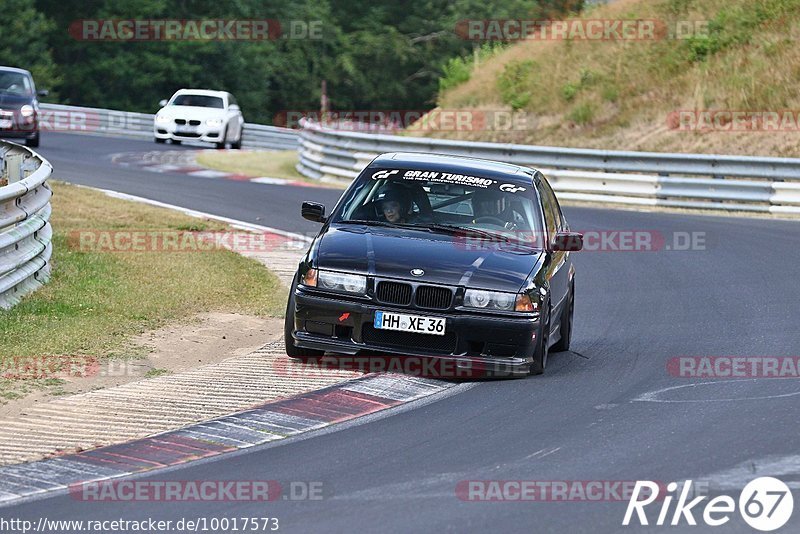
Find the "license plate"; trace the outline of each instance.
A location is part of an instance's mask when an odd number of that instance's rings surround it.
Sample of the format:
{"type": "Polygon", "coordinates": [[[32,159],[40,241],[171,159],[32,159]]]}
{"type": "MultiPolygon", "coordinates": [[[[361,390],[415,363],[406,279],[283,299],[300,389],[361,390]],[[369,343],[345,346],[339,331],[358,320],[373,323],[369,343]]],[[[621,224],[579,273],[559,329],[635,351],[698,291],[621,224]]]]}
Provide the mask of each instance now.
{"type": "Polygon", "coordinates": [[[195,127],[191,127],[183,126],[184,127],[178,126],[180,127],[176,127],[176,133],[193,133],[197,132],[195,127]]]}
{"type": "Polygon", "coordinates": [[[11,120],[0,120],[0,128],[7,129],[12,127],[13,125],[13,121],[11,120]]]}
{"type": "Polygon", "coordinates": [[[374,328],[378,329],[402,331],[425,334],[438,335],[445,335],[445,318],[410,315],[379,311],[376,311],[374,321],[374,328]]]}

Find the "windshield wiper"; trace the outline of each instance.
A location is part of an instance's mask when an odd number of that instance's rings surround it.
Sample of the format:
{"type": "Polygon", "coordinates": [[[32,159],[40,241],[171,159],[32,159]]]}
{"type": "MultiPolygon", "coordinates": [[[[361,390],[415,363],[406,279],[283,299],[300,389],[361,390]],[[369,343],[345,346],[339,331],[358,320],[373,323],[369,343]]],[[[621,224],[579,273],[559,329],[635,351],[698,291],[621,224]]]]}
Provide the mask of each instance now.
{"type": "Polygon", "coordinates": [[[450,235],[462,236],[466,238],[482,238],[494,241],[501,239],[506,242],[511,243],[530,249],[539,250],[534,244],[502,233],[493,232],[486,230],[447,224],[435,223],[426,224],[402,223],[391,223],[387,221],[380,221],[352,219],[350,220],[342,220],[336,222],[344,224],[360,224],[370,226],[377,226],[419,230],[423,231],[444,233],[450,235]]]}
{"type": "Polygon", "coordinates": [[[516,244],[533,249],[538,249],[534,244],[512,236],[503,233],[469,227],[464,227],[455,225],[443,224],[433,224],[427,227],[434,231],[439,231],[453,235],[461,235],[467,238],[477,237],[478,238],[486,238],[490,240],[494,240],[501,239],[507,242],[516,244]]]}
{"type": "Polygon", "coordinates": [[[371,226],[393,227],[398,228],[406,228],[424,230],[430,232],[430,229],[426,226],[410,223],[393,223],[386,221],[360,220],[356,219],[352,219],[350,220],[345,220],[337,221],[338,223],[347,224],[361,224],[371,226]]]}
{"type": "Polygon", "coordinates": [[[399,225],[386,221],[366,220],[352,219],[344,220],[336,221],[336,223],[343,224],[355,224],[372,226],[395,227],[399,225]]]}

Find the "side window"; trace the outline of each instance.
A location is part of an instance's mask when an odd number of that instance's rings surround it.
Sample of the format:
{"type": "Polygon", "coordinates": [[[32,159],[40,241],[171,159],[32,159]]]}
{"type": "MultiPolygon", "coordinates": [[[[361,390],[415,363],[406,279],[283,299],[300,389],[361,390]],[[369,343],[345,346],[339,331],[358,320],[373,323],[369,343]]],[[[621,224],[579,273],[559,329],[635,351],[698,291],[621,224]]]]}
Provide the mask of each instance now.
{"type": "Polygon", "coordinates": [[[229,94],[228,96],[229,106],[233,106],[234,105],[238,106],[238,104],[236,100],[232,94],[229,94]]]}
{"type": "Polygon", "coordinates": [[[539,181],[537,185],[537,189],[541,198],[545,221],[548,242],[551,242],[560,225],[560,219],[557,207],[555,205],[555,198],[552,192],[543,181],[539,181]]]}
{"type": "Polygon", "coordinates": [[[544,179],[542,179],[541,182],[543,189],[547,191],[548,195],[551,200],[554,207],[555,212],[556,216],[555,217],[556,223],[560,231],[567,230],[566,220],[560,207],[560,205],[554,192],[548,182],[544,179]]]}

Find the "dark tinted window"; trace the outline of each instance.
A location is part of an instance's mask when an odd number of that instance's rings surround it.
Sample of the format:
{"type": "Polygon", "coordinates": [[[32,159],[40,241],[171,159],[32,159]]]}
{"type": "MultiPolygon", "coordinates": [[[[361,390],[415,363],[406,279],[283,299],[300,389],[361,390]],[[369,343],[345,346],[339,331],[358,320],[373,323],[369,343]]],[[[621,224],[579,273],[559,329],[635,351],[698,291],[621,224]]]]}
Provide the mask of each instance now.
{"type": "Polygon", "coordinates": [[[0,92],[17,96],[33,96],[33,86],[29,77],[25,74],[16,72],[0,70],[0,92]]]}
{"type": "Polygon", "coordinates": [[[184,94],[176,97],[170,105],[216,108],[223,109],[224,107],[224,103],[222,98],[218,97],[203,95],[184,94]]]}
{"type": "Polygon", "coordinates": [[[566,230],[566,221],[556,196],[552,188],[547,181],[543,179],[540,183],[543,189],[546,191],[548,199],[554,208],[554,221],[559,230],[566,230]]]}
{"type": "Polygon", "coordinates": [[[547,185],[540,181],[537,188],[541,196],[545,219],[545,223],[549,241],[552,241],[553,237],[558,230],[561,224],[559,211],[558,210],[555,197],[552,191],[547,185]]]}

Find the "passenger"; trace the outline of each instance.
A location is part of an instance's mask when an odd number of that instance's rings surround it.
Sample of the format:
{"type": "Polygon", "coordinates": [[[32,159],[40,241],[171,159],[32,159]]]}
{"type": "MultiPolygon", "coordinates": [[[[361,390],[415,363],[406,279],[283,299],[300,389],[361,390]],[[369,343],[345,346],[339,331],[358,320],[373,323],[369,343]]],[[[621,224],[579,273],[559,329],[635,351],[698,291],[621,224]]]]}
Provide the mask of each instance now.
{"type": "Polygon", "coordinates": [[[375,201],[380,212],[388,223],[405,223],[409,221],[412,201],[410,193],[405,189],[396,187],[392,187],[380,193],[375,201]]]}

